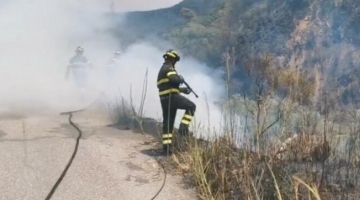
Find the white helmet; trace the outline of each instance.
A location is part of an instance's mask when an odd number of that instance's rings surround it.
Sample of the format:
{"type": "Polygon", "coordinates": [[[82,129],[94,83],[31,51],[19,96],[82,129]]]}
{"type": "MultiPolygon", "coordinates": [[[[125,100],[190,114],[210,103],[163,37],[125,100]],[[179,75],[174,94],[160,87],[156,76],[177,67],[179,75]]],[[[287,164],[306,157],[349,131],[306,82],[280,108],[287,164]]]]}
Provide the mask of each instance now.
{"type": "Polygon", "coordinates": [[[77,53],[83,53],[84,51],[84,49],[83,48],[79,46],[80,47],[76,47],[78,48],[74,51],[77,53]]]}
{"type": "Polygon", "coordinates": [[[114,54],[118,56],[122,54],[121,51],[117,50],[116,50],[114,54]]]}

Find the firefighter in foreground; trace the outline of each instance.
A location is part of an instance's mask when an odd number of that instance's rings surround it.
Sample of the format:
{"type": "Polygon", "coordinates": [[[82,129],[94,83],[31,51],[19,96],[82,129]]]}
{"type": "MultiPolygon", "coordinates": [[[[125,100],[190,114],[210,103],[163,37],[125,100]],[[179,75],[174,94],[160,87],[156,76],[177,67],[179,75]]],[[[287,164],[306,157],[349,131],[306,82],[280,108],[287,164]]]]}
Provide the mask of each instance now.
{"type": "Polygon", "coordinates": [[[66,79],[68,79],[70,71],[71,70],[74,77],[77,85],[81,90],[85,90],[87,86],[88,70],[90,67],[90,63],[87,58],[83,55],[84,51],[85,50],[81,47],[77,47],[76,51],[75,49],[76,54],[70,59],[66,73],[66,79]]]}
{"type": "Polygon", "coordinates": [[[165,61],[159,72],[157,80],[157,86],[159,90],[159,94],[160,98],[163,115],[163,153],[172,154],[172,137],[174,125],[177,109],[185,110],[185,113],[182,119],[179,127],[178,134],[185,136],[189,134],[189,125],[194,115],[196,109],[196,105],[191,101],[182,95],[180,93],[189,94],[193,91],[187,87],[180,87],[180,85],[184,83],[184,78],[176,72],[175,67],[176,62],[180,60],[178,53],[172,50],[168,50],[163,56],[165,61]]]}

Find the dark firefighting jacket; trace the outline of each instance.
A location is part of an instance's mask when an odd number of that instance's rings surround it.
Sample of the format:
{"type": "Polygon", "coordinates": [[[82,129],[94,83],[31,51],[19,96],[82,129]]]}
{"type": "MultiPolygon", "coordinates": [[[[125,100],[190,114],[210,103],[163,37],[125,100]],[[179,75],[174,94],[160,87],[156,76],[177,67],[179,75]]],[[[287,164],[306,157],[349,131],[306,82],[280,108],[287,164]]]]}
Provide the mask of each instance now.
{"type": "Polygon", "coordinates": [[[74,56],[70,59],[69,64],[68,66],[72,68],[73,69],[81,69],[85,67],[90,63],[86,57],[82,55],[78,55],[78,54],[74,56]]]}
{"type": "Polygon", "coordinates": [[[179,76],[174,68],[173,64],[169,62],[165,62],[161,68],[158,74],[157,82],[157,86],[159,90],[159,96],[165,96],[171,94],[179,94],[181,93],[179,87],[182,82],[182,80],[179,76]]]}

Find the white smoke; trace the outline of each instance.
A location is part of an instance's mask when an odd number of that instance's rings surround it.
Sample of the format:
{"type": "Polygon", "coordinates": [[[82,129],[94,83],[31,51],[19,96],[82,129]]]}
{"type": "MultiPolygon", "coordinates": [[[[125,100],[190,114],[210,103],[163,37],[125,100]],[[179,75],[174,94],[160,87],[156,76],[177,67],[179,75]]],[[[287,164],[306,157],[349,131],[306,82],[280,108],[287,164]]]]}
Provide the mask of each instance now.
{"type": "Polygon", "coordinates": [[[95,55],[99,52],[104,52],[104,46],[110,49],[116,47],[111,45],[111,39],[102,34],[98,39],[95,30],[107,27],[106,21],[102,21],[98,16],[100,13],[95,12],[92,8],[97,6],[78,1],[62,1],[58,0],[52,1],[40,0],[34,1],[16,0],[4,3],[0,8],[0,26],[2,29],[0,36],[0,53],[1,57],[0,62],[0,105],[1,109],[4,113],[15,112],[31,113],[38,112],[48,109],[55,111],[65,110],[77,103],[78,98],[77,96],[78,92],[69,81],[65,81],[65,71],[70,57],[73,56],[75,48],[82,45],[91,49],[90,54],[95,55]]]}
{"type": "MultiPolygon", "coordinates": [[[[143,81],[147,70],[148,72],[148,81],[147,94],[145,102],[145,115],[157,119],[162,118],[162,114],[159,100],[158,91],[156,84],[158,72],[163,62],[162,56],[167,49],[161,51],[161,50],[146,43],[137,43],[129,48],[120,60],[123,64],[120,70],[118,77],[119,82],[114,91],[118,90],[125,99],[130,100],[130,84],[131,86],[131,91],[134,104],[139,107],[140,102],[143,91],[143,81]]],[[[184,76],[187,82],[198,95],[200,98],[195,98],[194,94],[186,95],[189,99],[196,103],[197,107],[195,118],[197,124],[201,123],[201,126],[208,128],[209,123],[213,126],[218,127],[221,120],[220,110],[215,106],[214,101],[220,100],[223,90],[221,86],[220,75],[215,70],[211,70],[205,65],[200,63],[194,59],[185,57],[180,59],[182,60],[176,64],[177,71],[184,76]]],[[[176,124],[179,124],[184,112],[182,109],[177,112],[176,124]]]]}
{"type": "Polygon", "coordinates": [[[113,7],[115,12],[119,12],[136,11],[144,11],[157,9],[166,8],[172,6],[182,1],[180,0],[152,0],[152,1],[148,3],[144,3],[144,1],[138,0],[106,0],[107,4],[111,6],[111,3],[113,3],[113,7]]]}
{"type": "MultiPolygon", "coordinates": [[[[121,60],[123,64],[118,75],[118,82],[109,89],[105,69],[107,61],[120,46],[119,41],[106,29],[111,28],[114,24],[102,15],[110,10],[111,1],[90,0],[36,0],[32,1],[24,0],[14,0],[0,2],[0,26],[2,31],[0,37],[0,114],[16,112],[31,113],[40,113],[45,111],[58,112],[81,106],[86,103],[79,101],[79,92],[72,81],[64,79],[68,61],[75,53],[76,46],[82,46],[85,50],[85,55],[94,66],[91,78],[91,86],[95,89],[91,97],[95,97],[99,91],[114,92],[120,92],[127,101],[130,97],[130,85],[132,85],[132,92],[134,103],[138,105],[140,101],[143,79],[148,68],[148,90],[145,105],[145,114],[150,117],[161,118],[161,112],[159,98],[157,94],[156,81],[158,71],[163,62],[162,55],[167,49],[159,49],[146,43],[138,43],[128,48],[121,60]]],[[[188,97],[197,104],[196,119],[201,121],[203,125],[208,121],[216,127],[220,121],[220,112],[212,102],[218,100],[222,94],[219,76],[215,71],[211,71],[208,67],[189,57],[182,57],[177,66],[179,72],[200,96],[197,100],[191,93],[188,97]],[[210,111],[210,119],[208,119],[208,109],[204,100],[204,95],[206,93],[210,111]]],[[[150,6],[139,0],[114,1],[115,11],[126,11],[138,9],[142,10],[168,6],[178,3],[180,1],[152,1],[150,6]]],[[[177,125],[182,117],[183,112],[179,111],[177,117],[177,125]]]]}

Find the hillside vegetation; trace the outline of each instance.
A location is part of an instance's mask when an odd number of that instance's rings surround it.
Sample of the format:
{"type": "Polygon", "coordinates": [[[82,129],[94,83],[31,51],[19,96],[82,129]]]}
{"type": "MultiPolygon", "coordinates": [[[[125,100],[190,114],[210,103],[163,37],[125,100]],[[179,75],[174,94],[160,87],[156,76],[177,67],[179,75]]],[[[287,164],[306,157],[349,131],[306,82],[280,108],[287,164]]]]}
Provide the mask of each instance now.
{"type": "MultiPolygon", "coordinates": [[[[182,139],[173,160],[177,167],[197,189],[201,199],[318,199],[359,199],[360,146],[359,89],[360,74],[358,69],[360,65],[360,1],[348,0],[186,0],[170,8],[153,11],[128,13],[126,22],[115,29],[115,33],[125,39],[129,44],[140,39],[159,39],[170,42],[187,55],[191,55],[213,68],[221,68],[225,71],[224,82],[224,89],[228,94],[219,105],[223,112],[223,129],[219,137],[205,142],[201,139],[188,138],[185,143],[182,139]]],[[[194,130],[206,135],[212,130],[210,126],[205,130],[194,130]]]]}
{"type": "Polygon", "coordinates": [[[358,70],[360,63],[359,55],[360,35],[360,2],[355,0],[267,0],[186,0],[173,7],[154,11],[140,12],[135,12],[127,14],[127,23],[118,29],[122,36],[127,35],[132,37],[133,41],[140,38],[148,38],[153,36],[169,41],[186,54],[191,55],[215,68],[225,66],[224,53],[229,52],[232,47],[235,61],[233,74],[242,84],[248,81],[239,66],[243,65],[249,55],[259,55],[263,53],[272,53],[281,63],[280,67],[285,67],[292,62],[310,74],[314,74],[315,71],[321,71],[326,80],[327,89],[337,88],[343,97],[343,103],[349,103],[345,96],[350,94],[348,90],[351,85],[357,84],[360,77],[358,70]]]}

